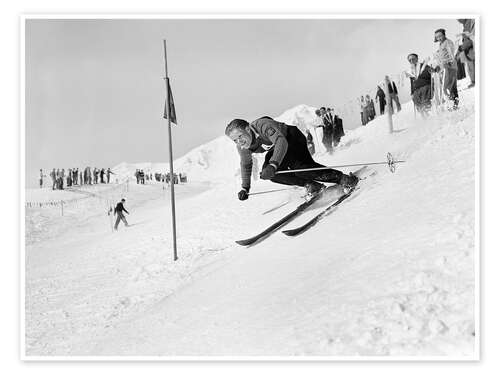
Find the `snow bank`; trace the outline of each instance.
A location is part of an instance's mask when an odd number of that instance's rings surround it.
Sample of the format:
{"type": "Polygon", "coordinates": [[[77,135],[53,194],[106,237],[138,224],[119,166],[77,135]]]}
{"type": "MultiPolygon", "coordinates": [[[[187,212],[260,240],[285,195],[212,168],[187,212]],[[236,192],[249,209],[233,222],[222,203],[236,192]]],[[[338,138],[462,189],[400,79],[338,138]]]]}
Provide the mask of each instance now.
{"type": "MultiPolygon", "coordinates": [[[[319,154],[318,160],[330,165],[384,160],[387,152],[404,161],[392,175],[385,166],[373,166],[374,176],[361,183],[359,192],[316,226],[296,239],[277,233],[250,249],[238,247],[234,241],[254,234],[288,212],[300,199],[300,192],[294,190],[252,197],[246,202],[236,200],[235,171],[238,167],[234,146],[222,137],[193,151],[179,160],[195,174],[218,175],[222,184],[177,187],[178,241],[179,261],[172,262],[170,211],[168,195],[151,194],[158,186],[134,187],[129,199],[134,206],[129,219],[135,225],[111,234],[107,216],[81,221],[76,228],[69,226],[56,238],[43,239],[26,247],[26,349],[29,356],[43,355],[284,356],[419,356],[472,358],[477,352],[475,309],[475,206],[474,195],[475,157],[474,90],[460,91],[461,105],[459,112],[434,113],[428,121],[415,120],[411,103],[394,116],[395,133],[388,134],[384,116],[348,133],[333,155],[319,154]],[[261,214],[275,204],[288,199],[292,202],[271,214],[261,214]]],[[[288,227],[302,223],[322,208],[320,203],[288,227]]],[[[267,181],[253,181],[252,192],[273,186],[267,181]]]]}

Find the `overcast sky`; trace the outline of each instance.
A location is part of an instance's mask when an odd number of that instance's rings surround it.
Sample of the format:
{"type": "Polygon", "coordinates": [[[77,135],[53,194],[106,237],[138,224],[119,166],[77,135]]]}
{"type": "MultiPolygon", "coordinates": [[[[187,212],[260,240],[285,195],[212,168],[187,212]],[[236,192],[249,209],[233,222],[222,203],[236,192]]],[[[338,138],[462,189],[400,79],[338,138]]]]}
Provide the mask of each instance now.
{"type": "MultiPolygon", "coordinates": [[[[168,161],[166,120],[162,118],[165,94],[163,49],[162,40],[167,39],[168,66],[179,125],[174,127],[174,157],[179,157],[195,147],[223,134],[226,124],[233,118],[253,119],[265,115],[275,116],[298,104],[337,106],[371,89],[388,73],[398,72],[409,67],[405,57],[412,51],[424,57],[432,54],[436,47],[433,41],[434,29],[445,28],[453,40],[462,27],[453,19],[404,20],[128,20],[45,20],[26,20],[26,186],[36,184],[38,169],[67,168],[90,166],[111,167],[121,162],[168,161]]],[[[350,129],[360,124],[344,124],[350,129]]]]}

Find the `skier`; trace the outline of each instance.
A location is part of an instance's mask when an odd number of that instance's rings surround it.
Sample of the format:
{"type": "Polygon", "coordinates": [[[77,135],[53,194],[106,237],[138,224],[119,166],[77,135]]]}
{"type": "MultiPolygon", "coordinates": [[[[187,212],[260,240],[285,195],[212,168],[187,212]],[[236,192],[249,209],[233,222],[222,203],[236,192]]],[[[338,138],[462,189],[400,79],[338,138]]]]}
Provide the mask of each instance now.
{"type": "Polygon", "coordinates": [[[129,212],[124,208],[124,204],[126,200],[126,198],[122,198],[120,202],[119,201],[114,209],[114,213],[117,217],[114,228],[116,231],[121,220],[122,221],[123,221],[126,227],[130,226],[129,225],[123,213],[123,211],[129,214],[129,212]]]}
{"type": "Polygon", "coordinates": [[[252,169],[252,154],[267,152],[260,176],[261,179],[268,180],[281,184],[306,187],[308,193],[315,194],[322,190],[324,186],[321,182],[327,182],[339,184],[346,188],[353,188],[359,180],[354,174],[346,175],[340,171],[333,169],[275,174],[278,170],[316,168],[324,166],[314,161],[308,150],[306,137],[297,127],[278,122],[265,115],[249,124],[246,120],[238,119],[231,120],[224,133],[236,144],[240,157],[242,188],[237,195],[240,200],[247,200],[250,189],[250,180],[252,169]]]}

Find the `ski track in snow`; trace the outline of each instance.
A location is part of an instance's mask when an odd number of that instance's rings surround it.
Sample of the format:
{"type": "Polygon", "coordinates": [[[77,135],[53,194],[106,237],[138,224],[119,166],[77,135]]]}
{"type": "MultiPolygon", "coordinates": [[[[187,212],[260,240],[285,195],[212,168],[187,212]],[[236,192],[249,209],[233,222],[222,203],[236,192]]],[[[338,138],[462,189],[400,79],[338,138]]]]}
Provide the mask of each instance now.
{"type": "MultiPolygon", "coordinates": [[[[233,240],[249,237],[289,211],[300,201],[300,189],[253,197],[242,203],[235,198],[238,177],[212,186],[189,184],[177,187],[178,243],[180,260],[172,262],[169,195],[158,186],[130,186],[127,196],[132,214],[128,218],[133,226],[111,233],[108,216],[87,213],[100,205],[87,205],[62,219],[55,214],[46,223],[37,218],[41,211],[27,211],[27,223],[45,223],[26,244],[26,346],[28,355],[249,355],[319,356],[324,355],[381,355],[472,356],[474,349],[474,91],[461,91],[461,108],[458,112],[434,114],[428,121],[414,120],[412,104],[407,103],[394,119],[396,132],[389,136],[385,118],[380,118],[347,134],[334,155],[320,155],[316,160],[329,165],[385,159],[387,150],[404,161],[392,175],[384,165],[371,168],[378,173],[361,183],[360,190],[309,231],[292,239],[278,232],[253,247],[241,248],[233,240]],[[261,212],[290,196],[293,202],[263,216],[261,212]]],[[[306,221],[327,204],[322,202],[287,226],[292,228],[306,221]]],[[[267,182],[254,182],[253,192],[274,186],[267,182]]]]}

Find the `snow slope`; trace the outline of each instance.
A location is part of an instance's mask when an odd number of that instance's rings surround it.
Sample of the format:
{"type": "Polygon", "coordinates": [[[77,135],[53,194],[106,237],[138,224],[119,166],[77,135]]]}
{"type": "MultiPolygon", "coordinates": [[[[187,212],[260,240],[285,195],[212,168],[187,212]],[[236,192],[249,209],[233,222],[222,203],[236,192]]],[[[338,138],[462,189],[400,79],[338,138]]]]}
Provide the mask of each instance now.
{"type": "MultiPolygon", "coordinates": [[[[26,245],[26,355],[31,356],[59,355],[232,356],[457,356],[471,358],[477,351],[475,332],[475,165],[474,90],[461,91],[461,108],[458,112],[434,114],[428,121],[415,120],[411,103],[393,118],[396,131],[389,135],[385,118],[378,118],[365,127],[348,132],[333,155],[317,155],[317,160],[329,165],[384,160],[387,151],[404,161],[393,175],[383,166],[371,168],[377,173],[361,184],[360,191],[315,227],[299,237],[289,238],[277,233],[252,248],[241,248],[233,240],[248,237],[288,212],[301,199],[297,190],[254,196],[243,202],[236,200],[235,156],[221,139],[216,140],[220,154],[205,154],[201,147],[183,160],[195,174],[220,177],[220,185],[179,185],[177,203],[179,261],[172,262],[170,214],[168,195],[147,195],[144,190],[161,188],[130,185],[129,202],[138,201],[128,219],[135,225],[112,233],[99,217],[55,237],[26,245]],[[262,212],[288,197],[294,202],[263,217],[262,212]]],[[[276,185],[254,180],[252,191],[257,192],[276,185]]],[[[321,208],[320,204],[287,227],[301,223],[321,208]]]]}

